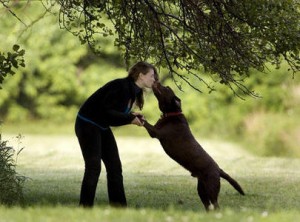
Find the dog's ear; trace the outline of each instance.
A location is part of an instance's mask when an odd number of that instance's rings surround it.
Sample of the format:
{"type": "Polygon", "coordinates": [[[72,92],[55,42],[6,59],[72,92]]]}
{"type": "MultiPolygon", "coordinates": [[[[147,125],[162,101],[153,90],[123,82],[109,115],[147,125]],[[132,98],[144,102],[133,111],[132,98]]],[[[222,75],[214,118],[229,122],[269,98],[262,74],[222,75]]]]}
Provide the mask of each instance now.
{"type": "Polygon", "coordinates": [[[176,95],[173,100],[175,104],[177,107],[181,108],[181,101],[176,95]]]}

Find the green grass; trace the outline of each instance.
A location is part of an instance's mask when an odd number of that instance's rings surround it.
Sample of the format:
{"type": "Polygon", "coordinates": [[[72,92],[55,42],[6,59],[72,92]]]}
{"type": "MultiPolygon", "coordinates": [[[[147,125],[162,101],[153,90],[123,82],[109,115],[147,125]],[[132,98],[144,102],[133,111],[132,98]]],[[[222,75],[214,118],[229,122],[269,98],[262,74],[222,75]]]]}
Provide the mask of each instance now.
{"type": "Polygon", "coordinates": [[[246,196],[239,195],[227,182],[223,180],[219,199],[221,210],[207,214],[196,192],[196,180],[185,170],[179,166],[164,153],[158,141],[154,139],[139,137],[139,138],[116,136],[123,165],[125,189],[129,208],[124,209],[110,208],[108,204],[106,186],[105,169],[103,169],[98,185],[96,203],[94,209],[83,209],[78,207],[78,200],[81,181],[83,173],[83,163],[79,147],[75,136],[69,135],[36,135],[24,134],[20,144],[14,136],[3,134],[3,139],[8,140],[16,149],[25,148],[18,157],[18,166],[17,171],[28,178],[24,188],[24,203],[11,207],[0,206],[0,221],[108,221],[229,221],[262,221],[295,222],[300,220],[300,194],[299,190],[300,178],[300,160],[284,158],[262,158],[253,156],[233,144],[216,141],[202,141],[201,143],[207,151],[212,155],[219,165],[239,182],[246,192],[246,196]]]}

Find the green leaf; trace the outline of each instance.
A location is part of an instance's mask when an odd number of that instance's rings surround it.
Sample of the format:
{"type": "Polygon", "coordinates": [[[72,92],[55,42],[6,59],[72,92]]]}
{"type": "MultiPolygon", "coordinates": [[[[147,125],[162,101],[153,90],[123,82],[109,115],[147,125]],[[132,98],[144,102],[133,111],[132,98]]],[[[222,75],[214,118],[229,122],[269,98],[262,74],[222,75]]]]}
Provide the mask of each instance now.
{"type": "Polygon", "coordinates": [[[23,49],[19,51],[19,55],[22,56],[26,55],[25,54],[25,50],[23,49]]]}
{"type": "Polygon", "coordinates": [[[13,49],[16,53],[20,48],[20,46],[16,44],[14,46],[13,44],[13,49]]]}

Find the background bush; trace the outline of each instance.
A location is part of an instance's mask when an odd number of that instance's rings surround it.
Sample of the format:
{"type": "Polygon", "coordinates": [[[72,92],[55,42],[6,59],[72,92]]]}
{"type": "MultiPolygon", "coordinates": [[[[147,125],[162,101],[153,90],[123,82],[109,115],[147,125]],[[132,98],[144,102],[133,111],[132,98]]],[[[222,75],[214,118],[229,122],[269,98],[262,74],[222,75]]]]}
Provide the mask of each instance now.
{"type": "Polygon", "coordinates": [[[24,177],[21,176],[17,174],[16,169],[16,163],[14,158],[15,156],[15,151],[13,147],[8,146],[7,141],[2,141],[1,136],[0,134],[0,192],[0,204],[10,205],[18,203],[21,203],[23,199],[23,193],[22,189],[23,187],[24,177]]]}

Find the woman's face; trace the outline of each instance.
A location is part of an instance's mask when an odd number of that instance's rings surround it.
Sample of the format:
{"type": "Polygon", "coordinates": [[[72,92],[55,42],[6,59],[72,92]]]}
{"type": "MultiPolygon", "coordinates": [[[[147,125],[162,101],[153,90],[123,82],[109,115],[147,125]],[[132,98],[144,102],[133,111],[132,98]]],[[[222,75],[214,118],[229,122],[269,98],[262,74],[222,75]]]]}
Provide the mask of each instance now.
{"type": "Polygon", "coordinates": [[[153,84],[155,81],[155,74],[153,69],[149,69],[149,70],[146,74],[140,73],[139,78],[139,82],[141,83],[142,87],[149,88],[151,88],[153,84]]]}

